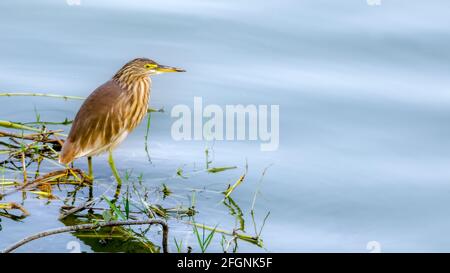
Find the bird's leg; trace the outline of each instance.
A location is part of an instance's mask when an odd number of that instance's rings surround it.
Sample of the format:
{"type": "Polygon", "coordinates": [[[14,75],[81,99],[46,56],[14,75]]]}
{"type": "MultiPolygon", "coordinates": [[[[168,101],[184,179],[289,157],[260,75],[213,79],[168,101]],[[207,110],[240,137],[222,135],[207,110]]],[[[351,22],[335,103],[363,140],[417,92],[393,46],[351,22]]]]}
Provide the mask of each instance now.
{"type": "Polygon", "coordinates": [[[121,191],[122,184],[120,183],[118,183],[115,191],[114,198],[115,199],[111,200],[111,203],[115,204],[117,201],[120,195],[121,191]]]}
{"type": "Polygon", "coordinates": [[[114,162],[112,154],[112,150],[109,150],[109,157],[108,161],[111,169],[119,185],[123,184],[119,174],[114,162]]]}
{"type": "Polygon", "coordinates": [[[93,181],[93,174],[92,161],[92,157],[88,156],[87,158],[88,164],[88,173],[89,179],[90,177],[93,181]]]}

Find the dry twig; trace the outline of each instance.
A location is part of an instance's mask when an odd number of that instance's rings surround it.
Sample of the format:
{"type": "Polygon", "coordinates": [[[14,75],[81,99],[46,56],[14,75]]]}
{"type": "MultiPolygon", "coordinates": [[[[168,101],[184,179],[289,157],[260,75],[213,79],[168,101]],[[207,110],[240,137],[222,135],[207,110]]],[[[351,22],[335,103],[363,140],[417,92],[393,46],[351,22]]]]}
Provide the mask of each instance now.
{"type": "Polygon", "coordinates": [[[0,203],[0,209],[10,210],[15,209],[20,210],[22,212],[22,216],[29,216],[30,214],[23,206],[17,203],[13,202],[8,202],[10,203],[0,203]]]}
{"type": "Polygon", "coordinates": [[[41,184],[50,182],[66,176],[70,173],[74,174],[74,173],[78,173],[82,178],[81,182],[86,182],[91,183],[92,181],[89,177],[84,174],[80,169],[70,169],[69,173],[69,169],[62,169],[64,170],[59,170],[48,173],[45,175],[40,177],[17,188],[13,190],[0,195],[0,198],[21,191],[39,186],[41,184]]]}

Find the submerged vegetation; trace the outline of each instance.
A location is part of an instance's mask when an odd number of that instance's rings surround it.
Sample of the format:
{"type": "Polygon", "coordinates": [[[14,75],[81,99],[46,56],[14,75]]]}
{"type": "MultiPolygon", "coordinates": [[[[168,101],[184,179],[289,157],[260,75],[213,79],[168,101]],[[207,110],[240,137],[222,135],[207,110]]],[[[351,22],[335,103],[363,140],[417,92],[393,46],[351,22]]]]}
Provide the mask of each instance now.
{"type": "MultiPolygon", "coordinates": [[[[70,231],[78,240],[91,247],[93,252],[167,252],[171,251],[184,252],[207,252],[213,241],[220,243],[222,252],[238,252],[240,242],[250,243],[259,248],[264,248],[261,234],[269,214],[258,224],[255,218],[255,201],[260,189],[257,185],[250,212],[244,212],[232,198],[233,193],[246,180],[248,167],[231,183],[222,182],[222,190],[206,192],[211,195],[220,196],[220,202],[235,223],[234,228],[225,230],[219,223],[198,223],[196,217],[201,212],[197,204],[197,195],[205,190],[192,188],[187,183],[184,191],[170,186],[166,181],[149,187],[143,174],[134,175],[132,171],[127,171],[119,176],[122,183],[118,184],[109,176],[103,184],[104,177],[94,174],[94,179],[75,163],[65,167],[58,163],[58,156],[65,139],[67,130],[61,128],[71,125],[71,120],[65,118],[61,122],[43,121],[36,110],[35,121],[24,122],[0,120],[0,235],[1,231],[2,218],[26,223],[28,217],[33,216],[33,212],[26,209],[28,202],[34,200],[58,206],[59,214],[54,215],[64,226],[59,228],[38,232],[3,250],[9,252],[36,239],[70,231]],[[188,192],[189,205],[176,200],[188,192]],[[184,229],[184,238],[171,230],[184,229]],[[246,219],[251,219],[252,230],[249,234],[246,219]],[[195,240],[186,240],[191,235],[195,240]],[[110,192],[111,186],[116,188],[110,192]]],[[[211,149],[207,148],[205,152],[205,166],[192,172],[181,168],[173,169],[174,177],[187,181],[199,173],[214,175],[231,170],[239,170],[238,166],[212,166],[211,149]]],[[[82,97],[37,93],[2,93],[0,97],[21,96],[34,96],[54,98],[83,100],[82,97]]],[[[144,140],[144,148],[150,164],[151,159],[148,145],[152,112],[162,112],[163,110],[149,109],[144,140]]]]}

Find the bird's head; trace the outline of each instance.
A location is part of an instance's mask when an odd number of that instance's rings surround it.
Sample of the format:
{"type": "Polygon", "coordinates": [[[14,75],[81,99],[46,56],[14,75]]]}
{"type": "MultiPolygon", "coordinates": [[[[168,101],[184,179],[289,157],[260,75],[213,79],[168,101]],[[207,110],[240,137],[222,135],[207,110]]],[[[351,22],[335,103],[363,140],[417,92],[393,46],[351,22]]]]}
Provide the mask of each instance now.
{"type": "Polygon", "coordinates": [[[126,78],[143,77],[147,77],[152,75],[170,72],[185,72],[185,70],[179,68],[167,66],[159,64],[152,60],[145,58],[138,58],[131,61],[126,64],[116,73],[115,78],[122,78],[124,75],[126,78]]]}

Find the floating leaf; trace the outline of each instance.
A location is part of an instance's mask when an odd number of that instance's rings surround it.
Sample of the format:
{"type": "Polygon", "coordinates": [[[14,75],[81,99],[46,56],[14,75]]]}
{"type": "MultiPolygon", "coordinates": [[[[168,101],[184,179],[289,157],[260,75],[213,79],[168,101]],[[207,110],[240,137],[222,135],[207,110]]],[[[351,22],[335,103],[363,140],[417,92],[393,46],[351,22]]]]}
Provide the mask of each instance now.
{"type": "Polygon", "coordinates": [[[222,172],[228,170],[235,169],[238,167],[234,166],[229,166],[227,167],[215,167],[207,169],[208,172],[211,173],[215,173],[222,172]]]}

